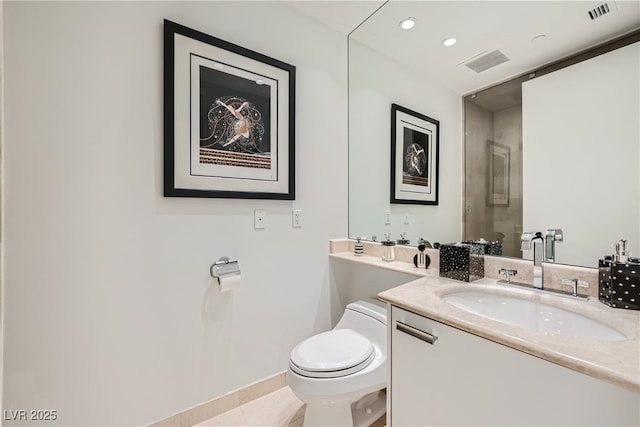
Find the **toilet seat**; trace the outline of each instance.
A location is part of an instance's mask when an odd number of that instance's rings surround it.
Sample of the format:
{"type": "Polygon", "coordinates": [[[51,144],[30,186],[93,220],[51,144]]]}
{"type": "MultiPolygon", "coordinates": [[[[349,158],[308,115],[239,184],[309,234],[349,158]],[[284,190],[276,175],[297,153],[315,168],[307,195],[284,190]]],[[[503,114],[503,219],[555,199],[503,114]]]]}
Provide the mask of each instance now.
{"type": "Polygon", "coordinates": [[[313,336],[299,343],[291,352],[290,366],[291,370],[300,375],[315,378],[334,378],[353,374],[367,367],[375,359],[375,350],[369,339],[352,329],[335,329],[330,331],[313,336]]]}

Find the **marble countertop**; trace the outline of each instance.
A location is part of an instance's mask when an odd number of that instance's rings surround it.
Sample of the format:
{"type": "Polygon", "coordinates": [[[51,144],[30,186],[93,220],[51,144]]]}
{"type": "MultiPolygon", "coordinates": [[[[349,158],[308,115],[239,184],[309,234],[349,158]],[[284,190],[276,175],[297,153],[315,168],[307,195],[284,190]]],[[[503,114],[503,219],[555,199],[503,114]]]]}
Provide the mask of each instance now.
{"type": "Polygon", "coordinates": [[[387,262],[383,261],[379,256],[364,255],[356,257],[352,253],[344,252],[339,253],[333,253],[329,255],[330,258],[339,259],[344,261],[356,263],[398,272],[409,274],[417,277],[428,276],[438,276],[440,270],[433,268],[426,269],[422,268],[417,268],[412,264],[400,261],[387,262]]]}
{"type": "Polygon", "coordinates": [[[483,279],[469,283],[461,282],[435,276],[426,276],[381,293],[379,297],[393,305],[510,347],[599,379],[609,382],[633,391],[640,392],[640,312],[613,308],[604,305],[594,298],[587,301],[557,296],[548,292],[499,284],[493,279],[483,279]],[[604,341],[566,336],[550,335],[491,320],[468,312],[447,303],[440,297],[449,293],[470,290],[484,290],[494,293],[529,299],[585,315],[613,327],[623,333],[628,339],[621,341],[604,341]]]}

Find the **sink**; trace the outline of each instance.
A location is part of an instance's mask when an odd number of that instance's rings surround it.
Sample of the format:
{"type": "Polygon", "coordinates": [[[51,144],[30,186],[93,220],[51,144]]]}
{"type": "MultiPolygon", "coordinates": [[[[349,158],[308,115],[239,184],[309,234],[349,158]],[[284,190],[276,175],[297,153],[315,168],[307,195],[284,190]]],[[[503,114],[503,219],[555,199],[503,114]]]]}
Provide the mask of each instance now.
{"type": "Polygon", "coordinates": [[[626,340],[625,336],[617,330],[595,319],[554,306],[525,299],[498,294],[474,291],[465,291],[444,295],[442,299],[452,305],[473,314],[501,322],[550,335],[558,335],[609,341],[617,341],[626,340]]]}

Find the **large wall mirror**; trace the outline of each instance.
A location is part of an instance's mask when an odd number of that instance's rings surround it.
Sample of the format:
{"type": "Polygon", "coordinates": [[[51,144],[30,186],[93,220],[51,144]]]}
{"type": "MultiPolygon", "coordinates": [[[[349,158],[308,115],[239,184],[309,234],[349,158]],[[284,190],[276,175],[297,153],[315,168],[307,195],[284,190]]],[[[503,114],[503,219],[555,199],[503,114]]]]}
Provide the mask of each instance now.
{"type": "Polygon", "coordinates": [[[611,244],[620,239],[627,239],[633,255],[640,255],[640,90],[640,2],[551,1],[547,2],[461,2],[439,1],[419,2],[390,0],[349,35],[349,237],[383,240],[388,232],[394,241],[405,235],[414,246],[419,238],[441,243],[480,238],[503,240],[505,255],[529,258],[531,254],[520,252],[519,237],[522,232],[562,228],[565,240],[558,244],[557,262],[594,267],[602,256],[612,252],[611,244]],[[438,205],[428,205],[390,202],[391,168],[391,104],[396,104],[439,122],[438,205]],[[614,41],[615,45],[569,62],[560,60],[614,41]],[[412,17],[416,23],[412,30],[402,30],[400,21],[412,17]],[[443,42],[451,37],[458,40],[453,46],[444,46],[443,42]]]}

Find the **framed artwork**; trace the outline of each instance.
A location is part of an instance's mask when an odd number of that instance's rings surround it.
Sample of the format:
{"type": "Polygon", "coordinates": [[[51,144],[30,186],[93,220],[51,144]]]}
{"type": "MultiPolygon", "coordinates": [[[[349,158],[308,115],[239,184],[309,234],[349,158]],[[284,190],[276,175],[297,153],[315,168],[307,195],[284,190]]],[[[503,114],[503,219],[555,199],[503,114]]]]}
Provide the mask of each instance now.
{"type": "Polygon", "coordinates": [[[264,55],[172,22],[164,20],[164,197],[195,197],[294,200],[295,194],[295,67],[264,55]]]}
{"type": "Polygon", "coordinates": [[[510,147],[496,143],[489,140],[487,153],[488,183],[487,204],[490,206],[509,206],[509,186],[510,164],[510,147]]]}
{"type": "Polygon", "coordinates": [[[439,138],[439,121],[392,103],[391,114],[391,145],[390,202],[398,204],[413,204],[438,205],[438,198],[439,138]]]}

